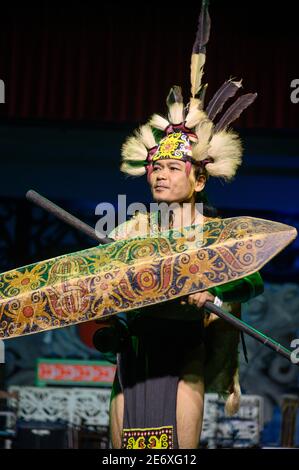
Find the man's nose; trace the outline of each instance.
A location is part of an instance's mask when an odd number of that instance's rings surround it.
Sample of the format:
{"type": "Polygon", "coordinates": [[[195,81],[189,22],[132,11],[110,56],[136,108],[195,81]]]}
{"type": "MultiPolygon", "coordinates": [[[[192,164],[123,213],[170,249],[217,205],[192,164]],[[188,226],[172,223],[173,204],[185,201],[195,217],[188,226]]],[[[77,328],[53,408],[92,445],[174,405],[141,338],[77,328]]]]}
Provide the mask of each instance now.
{"type": "Polygon", "coordinates": [[[161,169],[158,173],[157,176],[157,180],[166,179],[166,175],[167,177],[165,169],[161,169]]]}

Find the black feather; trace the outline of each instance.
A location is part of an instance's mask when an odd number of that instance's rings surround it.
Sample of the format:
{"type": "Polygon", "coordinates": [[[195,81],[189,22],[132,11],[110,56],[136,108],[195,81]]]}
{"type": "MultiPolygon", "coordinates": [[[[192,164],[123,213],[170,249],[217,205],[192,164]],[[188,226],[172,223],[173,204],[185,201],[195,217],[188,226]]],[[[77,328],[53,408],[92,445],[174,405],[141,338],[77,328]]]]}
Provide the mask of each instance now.
{"type": "Polygon", "coordinates": [[[214,133],[218,132],[227,128],[232,122],[238,118],[241,114],[257,97],[257,93],[250,93],[241,96],[230,106],[215,127],[214,133]]]}
{"type": "Polygon", "coordinates": [[[214,95],[210,101],[205,111],[210,119],[213,120],[216,116],[222,110],[224,105],[228,99],[234,96],[240,87],[239,83],[231,80],[227,80],[219,89],[214,95]]]}
{"type": "Polygon", "coordinates": [[[209,0],[203,0],[200,14],[199,19],[198,28],[195,41],[193,47],[193,53],[195,54],[202,53],[206,54],[206,50],[205,46],[209,40],[211,23],[209,14],[208,10],[209,0]]]}

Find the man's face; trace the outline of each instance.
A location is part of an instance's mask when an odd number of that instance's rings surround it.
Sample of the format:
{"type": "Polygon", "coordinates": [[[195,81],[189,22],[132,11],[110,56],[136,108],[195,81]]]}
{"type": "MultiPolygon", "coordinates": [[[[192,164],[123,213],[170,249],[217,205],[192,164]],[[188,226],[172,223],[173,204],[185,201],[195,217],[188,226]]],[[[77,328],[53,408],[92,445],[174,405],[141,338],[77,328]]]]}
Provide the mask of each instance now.
{"type": "Polygon", "coordinates": [[[191,197],[197,183],[193,184],[191,176],[187,176],[186,171],[185,162],[173,159],[166,159],[164,160],[160,160],[155,163],[153,169],[150,179],[150,183],[153,199],[158,202],[165,202],[169,203],[174,202],[182,202],[187,201],[191,197]]]}

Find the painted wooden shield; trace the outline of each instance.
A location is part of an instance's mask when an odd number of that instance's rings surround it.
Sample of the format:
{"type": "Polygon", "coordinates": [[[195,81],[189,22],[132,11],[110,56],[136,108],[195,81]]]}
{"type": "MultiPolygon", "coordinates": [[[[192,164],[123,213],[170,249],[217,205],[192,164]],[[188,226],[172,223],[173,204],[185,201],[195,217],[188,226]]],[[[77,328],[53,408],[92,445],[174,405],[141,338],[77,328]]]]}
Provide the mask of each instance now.
{"type": "Polygon", "coordinates": [[[153,237],[139,237],[122,240],[44,261],[9,271],[0,275],[0,338],[5,339],[49,330],[107,317],[119,313],[166,301],[242,278],[257,271],[288,245],[297,235],[296,229],[287,225],[267,220],[249,217],[236,217],[225,219],[215,219],[195,228],[201,231],[201,237],[195,237],[195,241],[186,238],[185,234],[172,231],[153,237]]]}

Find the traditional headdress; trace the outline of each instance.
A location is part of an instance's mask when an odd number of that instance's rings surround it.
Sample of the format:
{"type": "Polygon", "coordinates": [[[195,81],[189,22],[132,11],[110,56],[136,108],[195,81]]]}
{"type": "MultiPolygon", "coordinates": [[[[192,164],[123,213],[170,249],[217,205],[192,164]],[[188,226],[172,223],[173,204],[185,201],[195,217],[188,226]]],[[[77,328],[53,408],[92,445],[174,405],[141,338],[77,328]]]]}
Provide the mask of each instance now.
{"type": "Polygon", "coordinates": [[[192,163],[204,170],[207,175],[223,178],[228,181],[232,179],[241,163],[242,147],[240,139],[237,133],[229,129],[229,125],[254,101],[257,95],[252,93],[242,95],[228,108],[216,123],[215,118],[219,115],[228,99],[234,97],[241,86],[241,81],[227,80],[214,95],[204,110],[204,96],[208,84],[202,84],[202,79],[206,57],[206,45],[209,39],[210,31],[210,17],[208,11],[208,0],[203,0],[197,33],[193,48],[191,59],[191,99],[185,107],[180,86],[175,86],[171,89],[166,101],[169,116],[165,117],[155,113],[147,123],[135,131],[134,135],[128,138],[122,147],[122,156],[121,171],[133,176],[150,175],[152,171],[154,162],[160,159],[177,159],[186,162],[186,170],[189,175],[192,163]]]}

